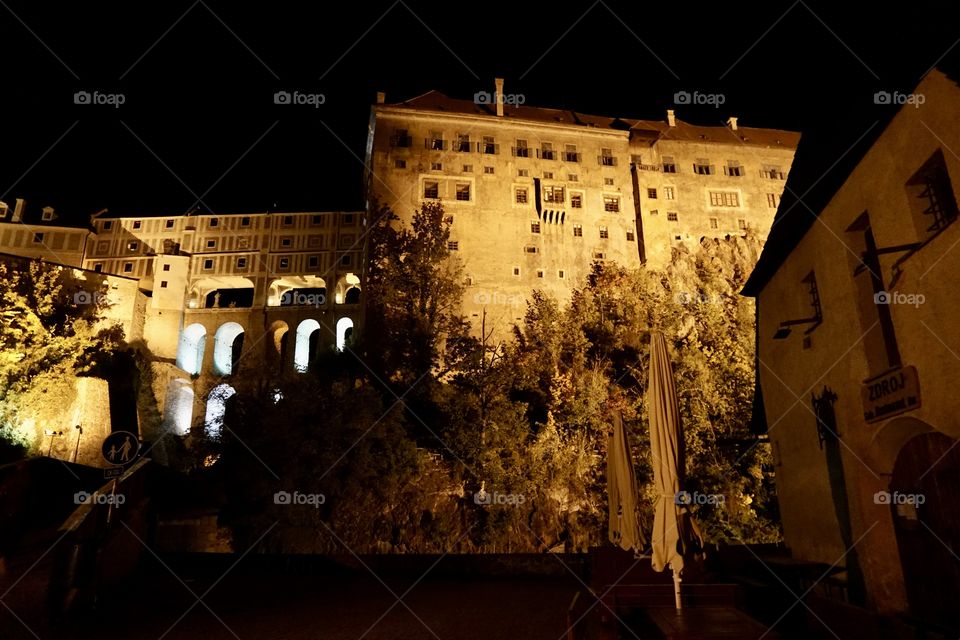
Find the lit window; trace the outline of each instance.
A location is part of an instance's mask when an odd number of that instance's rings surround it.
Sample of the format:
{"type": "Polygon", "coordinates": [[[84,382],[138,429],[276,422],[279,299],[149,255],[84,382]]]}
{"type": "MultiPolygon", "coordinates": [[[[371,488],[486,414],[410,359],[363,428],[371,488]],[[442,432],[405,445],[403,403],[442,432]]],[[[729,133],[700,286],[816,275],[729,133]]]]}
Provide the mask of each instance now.
{"type": "Polygon", "coordinates": [[[564,193],[564,188],[557,186],[546,186],[543,193],[544,197],[544,202],[551,203],[561,204],[565,202],[564,193]]]}
{"type": "Polygon", "coordinates": [[[574,237],[582,237],[583,233],[582,232],[582,226],[579,224],[574,224],[573,227],[573,233],[574,237]]]}
{"type": "Polygon", "coordinates": [[[582,203],[583,195],[580,193],[571,193],[570,200],[570,204],[571,208],[582,208],[582,203]]]}
{"type": "Polygon", "coordinates": [[[606,226],[601,226],[599,230],[599,234],[601,239],[606,239],[609,237],[608,234],[608,230],[606,226]]]}
{"type": "Polygon", "coordinates": [[[739,207],[740,205],[738,193],[725,191],[711,191],[709,194],[711,206],[722,207],[739,207]]]}
{"type": "Polygon", "coordinates": [[[515,193],[516,197],[516,203],[520,204],[524,204],[528,203],[528,190],[525,188],[518,188],[515,193]]]}
{"type": "Polygon", "coordinates": [[[531,223],[531,233],[537,234],[541,233],[541,225],[539,221],[536,221],[531,223]]]}
{"type": "Polygon", "coordinates": [[[663,193],[664,199],[669,200],[675,200],[675,194],[674,187],[663,187],[663,193]]]}
{"type": "Polygon", "coordinates": [[[620,201],[619,197],[613,196],[604,196],[604,210],[607,212],[620,212],[620,201]]]}

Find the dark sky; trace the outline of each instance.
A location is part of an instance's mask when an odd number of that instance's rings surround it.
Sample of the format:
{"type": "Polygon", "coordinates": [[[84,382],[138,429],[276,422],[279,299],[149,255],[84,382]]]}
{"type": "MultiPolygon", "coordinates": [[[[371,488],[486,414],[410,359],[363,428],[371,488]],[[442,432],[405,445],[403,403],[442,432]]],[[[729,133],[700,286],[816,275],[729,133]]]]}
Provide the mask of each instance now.
{"type": "Polygon", "coordinates": [[[355,208],[361,207],[361,165],[370,105],[377,90],[386,91],[388,101],[404,100],[433,88],[461,98],[492,88],[494,76],[505,76],[507,93],[523,93],[528,104],[573,108],[588,113],[662,119],[677,90],[724,94],[723,106],[676,107],[680,119],[715,124],[734,114],[742,124],[801,130],[805,135],[794,185],[811,184],[878,119],[888,119],[891,109],[873,104],[875,91],[909,90],[960,39],[960,27],[947,2],[701,2],[444,2],[245,3],[207,0],[148,3],[76,2],[59,5],[31,0],[5,0],[0,9],[3,134],[0,161],[0,198],[11,203],[16,196],[79,220],[106,206],[113,215],[181,213],[193,206],[218,212],[355,208]],[[320,107],[273,104],[275,91],[321,92],[327,101],[320,107]],[[76,91],[124,94],[123,106],[73,104],[76,91]]]}

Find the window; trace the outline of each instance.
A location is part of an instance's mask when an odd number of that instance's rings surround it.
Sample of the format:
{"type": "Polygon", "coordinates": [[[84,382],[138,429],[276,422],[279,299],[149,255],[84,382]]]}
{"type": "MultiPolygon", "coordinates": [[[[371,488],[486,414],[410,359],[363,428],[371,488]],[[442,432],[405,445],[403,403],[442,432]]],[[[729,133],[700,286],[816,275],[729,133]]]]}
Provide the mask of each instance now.
{"type": "Polygon", "coordinates": [[[713,175],[713,169],[708,159],[698,158],[694,164],[693,168],[695,174],[702,175],[713,175]]]}
{"type": "Polygon", "coordinates": [[[747,223],[745,219],[738,219],[738,225],[739,229],[744,230],[748,229],[747,228],[747,223]]]}
{"type": "Polygon", "coordinates": [[[540,278],[544,278],[544,271],[540,269],[538,269],[537,272],[537,277],[540,278]]]}
{"type": "Polygon", "coordinates": [[[958,218],[958,208],[942,151],[938,150],[923,165],[906,184],[907,194],[921,240],[940,231],[958,218]]]}
{"type": "Polygon", "coordinates": [[[171,219],[169,219],[165,221],[165,227],[166,229],[170,229],[174,228],[175,220],[171,219]]]}
{"type": "Polygon", "coordinates": [[[470,201],[470,183],[456,183],[456,201],[470,201]]]}
{"type": "Polygon", "coordinates": [[[430,136],[427,140],[427,148],[434,150],[438,150],[442,151],[445,150],[445,142],[443,138],[443,134],[440,132],[431,132],[430,136]]]}
{"type": "Polygon", "coordinates": [[[569,162],[580,162],[580,155],[577,151],[577,146],[574,144],[566,144],[564,154],[564,161],[569,162]]]}
{"type": "Polygon", "coordinates": [[[102,225],[102,229],[106,231],[106,230],[110,230],[112,227],[112,221],[104,221],[102,225]]]}
{"type": "Polygon", "coordinates": [[[424,181],[424,198],[427,199],[434,199],[434,200],[439,198],[439,182],[435,181],[424,181]]]}
{"type": "Polygon", "coordinates": [[[739,161],[733,160],[728,160],[726,165],[724,169],[725,175],[733,177],[741,177],[743,174],[743,168],[739,161]]]}
{"type": "Polygon", "coordinates": [[[528,246],[526,247],[525,248],[525,252],[530,254],[534,254],[538,253],[538,251],[537,247],[533,246],[528,246]]]}
{"type": "Polygon", "coordinates": [[[593,259],[601,260],[605,259],[605,254],[602,252],[594,252],[593,257],[595,258],[593,259]]]}
{"type": "Polygon", "coordinates": [[[240,237],[237,241],[237,249],[250,249],[251,240],[249,237],[240,237]]]}
{"type": "Polygon", "coordinates": [[[613,196],[604,196],[603,200],[604,202],[604,210],[607,212],[620,212],[620,201],[619,197],[613,196]]]}
{"type": "Polygon", "coordinates": [[[657,189],[653,188],[648,188],[647,191],[647,197],[650,199],[657,199],[657,189]]]}
{"type": "Polygon", "coordinates": [[[354,214],[350,213],[343,213],[342,216],[342,224],[346,226],[352,226],[354,223],[354,214]]]}
{"type": "Polygon", "coordinates": [[[482,154],[498,154],[498,146],[495,142],[495,138],[491,136],[484,136],[482,143],[482,154]]]}
{"type": "Polygon", "coordinates": [[[527,169],[518,169],[518,177],[528,177],[529,175],[529,170],[527,169]]]}
{"type": "Polygon", "coordinates": [[[218,218],[210,218],[208,224],[209,227],[212,228],[218,227],[219,222],[218,218]]]}
{"type": "Polygon", "coordinates": [[[352,256],[348,254],[344,254],[341,258],[340,262],[341,266],[351,266],[352,262],[352,256]]]}
{"type": "Polygon", "coordinates": [[[133,263],[131,262],[125,262],[123,268],[123,272],[126,273],[131,273],[133,270],[133,263]]]}
{"type": "Polygon", "coordinates": [[[454,217],[452,215],[451,215],[444,216],[443,221],[446,224],[450,225],[454,222],[454,217]]]}
{"type": "Polygon", "coordinates": [[[635,241],[635,235],[634,231],[627,231],[626,234],[626,238],[628,242],[632,242],[635,241]]]}
{"type": "Polygon", "coordinates": [[[654,209],[649,211],[650,215],[658,215],[658,209],[654,209]]]}
{"type": "Polygon", "coordinates": [[[678,214],[675,212],[669,212],[668,211],[667,216],[668,221],[670,221],[674,222],[678,221],[678,214]]]}
{"type": "Polygon", "coordinates": [[[675,191],[673,186],[669,186],[667,187],[663,187],[663,195],[664,199],[669,200],[675,200],[675,191]]]}
{"type": "Polygon", "coordinates": [[[440,162],[432,162],[431,165],[431,170],[436,171],[441,171],[442,169],[442,163],[440,162]]]}
{"type": "Polygon", "coordinates": [[[393,134],[391,137],[391,146],[398,147],[406,148],[411,146],[411,138],[408,134],[407,129],[395,129],[393,134]]]}
{"type": "Polygon", "coordinates": [[[573,227],[573,233],[574,237],[582,237],[582,225],[578,224],[574,224],[573,227]]]}
{"type": "Polygon", "coordinates": [[[491,175],[495,173],[495,170],[493,166],[485,166],[484,169],[484,174],[491,175]]]}
{"type": "Polygon", "coordinates": [[[136,252],[140,244],[136,241],[129,241],[127,244],[127,250],[131,252],[136,252]]]}
{"type": "Polygon", "coordinates": [[[217,242],[215,239],[211,239],[206,241],[206,248],[209,249],[215,249],[216,247],[217,242]]]}
{"type": "Polygon", "coordinates": [[[33,236],[33,242],[34,244],[38,244],[43,243],[44,237],[44,233],[34,233],[33,236]]]}
{"type": "Polygon", "coordinates": [[[516,145],[513,149],[513,156],[527,158],[529,157],[529,149],[527,145],[527,141],[524,139],[516,139],[516,145]]]}
{"type": "Polygon", "coordinates": [[[292,238],[288,237],[285,237],[281,238],[281,247],[286,248],[288,248],[292,246],[292,238]]]}
{"type": "Polygon", "coordinates": [[[214,260],[212,259],[205,259],[203,262],[203,269],[206,270],[212,270],[214,265],[214,260]]]}
{"type": "Polygon", "coordinates": [[[160,288],[167,288],[168,285],[168,281],[164,281],[166,280],[160,282],[160,288]]]}
{"type": "Polygon", "coordinates": [[[245,257],[238,257],[236,263],[236,268],[239,269],[244,269],[246,268],[248,263],[248,259],[245,257]]]}
{"type": "Polygon", "coordinates": [[[321,215],[313,215],[311,220],[311,224],[315,226],[322,226],[323,222],[323,219],[321,215]]]}
{"type": "Polygon", "coordinates": [[[541,144],[541,158],[547,160],[556,160],[555,154],[552,143],[545,142],[541,144]]]}
{"type": "Polygon", "coordinates": [[[513,275],[516,276],[520,276],[521,270],[520,272],[520,268],[515,266],[514,268],[513,266],[513,275]]]}
{"type": "Polygon", "coordinates": [[[468,152],[471,150],[470,139],[469,134],[457,134],[457,152],[468,152]]]}
{"type": "Polygon", "coordinates": [[[601,154],[598,158],[598,163],[604,166],[616,166],[616,159],[612,153],[612,149],[608,148],[601,148],[601,154]]]}
{"type": "Polygon", "coordinates": [[[164,264],[162,268],[163,271],[165,272],[169,272],[170,270],[170,264],[164,264]]]}
{"type": "Polygon", "coordinates": [[[768,206],[770,208],[776,208],[778,203],[777,202],[777,195],[773,193],[766,194],[768,206]]]}
{"type": "Polygon", "coordinates": [[[665,156],[662,159],[662,167],[663,173],[677,173],[675,161],[674,161],[673,157],[665,156]]]}
{"type": "Polygon", "coordinates": [[[293,216],[283,216],[282,221],[283,226],[291,226],[294,224],[294,220],[293,216]]]}
{"type": "Polygon", "coordinates": [[[676,240],[681,240],[682,238],[682,236],[680,235],[675,235],[674,238],[676,240]]]}
{"type": "Polygon", "coordinates": [[[315,255],[309,255],[308,258],[308,267],[313,269],[319,268],[320,261],[319,260],[319,256],[315,255]]]}
{"type": "Polygon", "coordinates": [[[279,269],[284,270],[285,270],[289,269],[290,263],[290,259],[285,257],[279,259],[279,269]]]}
{"type": "Polygon", "coordinates": [[[601,239],[607,239],[609,236],[608,232],[608,228],[605,226],[600,226],[599,231],[599,235],[601,239]]]}
{"type": "Polygon", "coordinates": [[[565,273],[564,270],[558,270],[558,277],[559,279],[563,279],[565,277],[565,273]]]}
{"type": "Polygon", "coordinates": [[[94,271],[98,273],[101,273],[103,268],[103,264],[102,263],[98,263],[94,265],[94,271]]]}
{"type": "Polygon", "coordinates": [[[447,246],[448,251],[458,251],[459,249],[459,245],[458,241],[448,241],[447,246]]]}
{"type": "Polygon", "coordinates": [[[555,177],[554,176],[553,172],[545,171],[543,175],[544,179],[552,179],[555,177]]]}
{"type": "Polygon", "coordinates": [[[576,174],[568,174],[568,178],[567,176],[568,181],[573,182],[577,182],[578,180],[578,175],[576,174]]]}
{"type": "Polygon", "coordinates": [[[528,190],[525,188],[517,188],[515,194],[515,199],[517,204],[524,204],[528,203],[528,190]]]}
{"type": "Polygon", "coordinates": [[[737,192],[720,191],[710,191],[709,194],[711,206],[720,207],[740,207],[739,196],[737,192]]]}
{"type": "Polygon", "coordinates": [[[549,203],[561,204],[565,202],[564,193],[564,187],[556,186],[545,186],[543,192],[544,198],[544,202],[549,203]]]}
{"type": "Polygon", "coordinates": [[[406,167],[406,160],[402,159],[395,159],[395,168],[401,169],[405,169],[406,167]]]}
{"type": "Polygon", "coordinates": [[[570,195],[570,204],[571,208],[582,208],[583,195],[582,193],[572,192],[570,195]]]}
{"type": "Polygon", "coordinates": [[[462,164],[462,172],[465,173],[472,173],[473,169],[472,165],[468,164],[464,164],[463,166],[462,164]]]}
{"type": "Polygon", "coordinates": [[[779,165],[763,165],[761,172],[762,177],[770,179],[785,180],[785,174],[779,165]]]}
{"type": "Polygon", "coordinates": [[[142,225],[142,221],[137,220],[132,223],[132,228],[136,230],[137,230],[141,229],[142,225]]]}
{"type": "Polygon", "coordinates": [[[717,218],[710,218],[709,220],[711,229],[718,229],[718,225],[719,221],[717,218]]]}
{"type": "Polygon", "coordinates": [[[537,234],[541,233],[541,225],[539,221],[536,221],[531,223],[531,233],[537,234]]]}
{"type": "Polygon", "coordinates": [[[612,178],[608,177],[604,178],[604,185],[607,186],[613,186],[614,184],[614,179],[612,178]]]}

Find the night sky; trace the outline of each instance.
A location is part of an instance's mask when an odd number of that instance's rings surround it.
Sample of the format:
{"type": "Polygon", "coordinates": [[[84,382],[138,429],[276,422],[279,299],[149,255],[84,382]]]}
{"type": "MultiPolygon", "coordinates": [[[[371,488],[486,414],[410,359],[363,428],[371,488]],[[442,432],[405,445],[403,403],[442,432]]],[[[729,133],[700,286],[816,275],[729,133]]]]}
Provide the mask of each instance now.
{"type": "Polygon", "coordinates": [[[485,2],[427,4],[419,2],[243,3],[210,0],[152,3],[66,3],[61,7],[29,0],[5,0],[0,5],[3,134],[0,161],[0,198],[10,203],[21,196],[34,206],[53,205],[62,216],[80,221],[105,206],[113,215],[176,214],[194,208],[222,213],[273,210],[325,210],[362,207],[362,161],[369,110],[377,91],[386,91],[388,103],[410,98],[432,89],[467,99],[480,90],[492,91],[494,76],[506,77],[506,93],[523,93],[529,105],[569,108],[602,115],[663,119],[668,107],[685,121],[712,124],[737,114],[740,124],[800,130],[805,136],[789,187],[801,195],[813,183],[822,191],[835,184],[855,150],[824,179],[819,178],[876,122],[888,120],[893,109],[873,104],[875,91],[907,91],[960,40],[960,27],[947,2],[872,3],[810,2],[553,2],[549,3],[485,2]],[[675,91],[724,94],[723,106],[674,106],[675,91]],[[275,91],[323,93],[322,106],[273,104],[275,91]],[[73,104],[75,91],[124,94],[122,106],[73,104]]]}

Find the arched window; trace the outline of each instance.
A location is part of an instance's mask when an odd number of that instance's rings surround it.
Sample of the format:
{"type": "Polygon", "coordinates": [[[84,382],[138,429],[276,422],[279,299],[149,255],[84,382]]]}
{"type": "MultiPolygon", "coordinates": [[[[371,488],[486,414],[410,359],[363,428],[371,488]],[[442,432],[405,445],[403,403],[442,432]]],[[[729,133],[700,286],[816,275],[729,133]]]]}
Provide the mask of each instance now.
{"type": "Polygon", "coordinates": [[[294,357],[294,365],[296,370],[302,373],[308,370],[313,356],[316,352],[319,338],[320,325],[316,320],[308,319],[301,322],[297,329],[295,350],[294,357]]]}
{"type": "Polygon", "coordinates": [[[223,426],[227,400],[236,394],[236,390],[228,384],[224,383],[213,388],[208,395],[205,416],[205,431],[207,436],[215,440],[219,440],[223,426]]]}
{"type": "Polygon", "coordinates": [[[214,372],[218,375],[230,375],[236,372],[242,350],[244,330],[242,326],[235,322],[229,322],[222,325],[215,334],[214,357],[214,372]]]}
{"type": "Polygon", "coordinates": [[[206,336],[206,330],[203,325],[196,323],[182,329],[177,356],[177,366],[192,375],[199,374],[202,367],[206,336]]]}
{"type": "Polygon", "coordinates": [[[342,351],[353,335],[354,325],[353,320],[347,317],[343,317],[337,321],[336,328],[336,347],[338,351],[342,351]]]}
{"type": "Polygon", "coordinates": [[[344,299],[345,304],[356,304],[360,302],[360,297],[361,291],[359,287],[354,286],[354,287],[349,288],[346,292],[344,299]]]}

